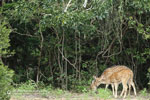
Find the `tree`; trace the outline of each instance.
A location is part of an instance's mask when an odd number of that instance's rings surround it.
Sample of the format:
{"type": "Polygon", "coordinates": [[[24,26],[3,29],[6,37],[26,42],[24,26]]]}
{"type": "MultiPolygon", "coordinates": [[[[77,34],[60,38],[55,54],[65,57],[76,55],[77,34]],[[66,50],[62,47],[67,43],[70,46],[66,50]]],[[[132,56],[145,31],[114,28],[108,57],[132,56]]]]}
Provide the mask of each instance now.
{"type": "Polygon", "coordinates": [[[150,4],[149,0],[125,0],[89,0],[87,3],[87,0],[79,1],[81,0],[41,0],[43,1],[35,0],[20,0],[10,5],[3,5],[3,14],[7,19],[12,29],[12,33],[10,36],[11,42],[10,50],[15,50],[16,54],[6,60],[10,66],[16,66],[12,68],[16,71],[16,79],[18,83],[23,82],[29,79],[32,79],[36,81],[42,81],[48,84],[51,84],[56,87],[60,87],[65,89],[70,88],[75,88],[78,86],[87,85],[89,84],[93,74],[99,75],[103,70],[112,65],[121,64],[129,66],[133,71],[135,76],[136,84],[142,88],[148,84],[148,78],[144,78],[144,82],[141,82],[146,75],[147,70],[149,66],[148,60],[150,59],[149,55],[150,51],[150,44],[149,40],[150,24],[149,22],[150,18],[150,4]],[[83,3],[85,4],[83,8],[83,3]]]}

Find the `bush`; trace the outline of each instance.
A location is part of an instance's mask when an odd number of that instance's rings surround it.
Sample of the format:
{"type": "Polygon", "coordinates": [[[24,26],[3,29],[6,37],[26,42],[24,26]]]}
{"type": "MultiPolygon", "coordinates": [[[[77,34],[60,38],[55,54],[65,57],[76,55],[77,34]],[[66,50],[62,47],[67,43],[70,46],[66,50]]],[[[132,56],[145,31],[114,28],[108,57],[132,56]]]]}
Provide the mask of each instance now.
{"type": "Polygon", "coordinates": [[[148,84],[148,88],[150,92],[150,67],[148,70],[147,77],[149,81],[148,84]]]}
{"type": "Polygon", "coordinates": [[[147,96],[147,89],[145,88],[139,92],[142,96],[147,96]]]}
{"type": "Polygon", "coordinates": [[[33,80],[28,80],[27,82],[20,84],[21,85],[17,88],[20,92],[23,91],[21,92],[26,91],[27,92],[28,91],[32,91],[36,90],[37,86],[36,82],[33,80]]]}
{"type": "Polygon", "coordinates": [[[4,64],[0,63],[0,100],[9,100],[10,96],[10,93],[12,89],[12,85],[11,85],[13,74],[14,74],[12,70],[8,69],[8,67],[3,65],[4,64]]]}
{"type": "Polygon", "coordinates": [[[75,92],[80,92],[84,93],[88,91],[88,86],[81,85],[77,85],[75,89],[77,91],[75,92]]]}

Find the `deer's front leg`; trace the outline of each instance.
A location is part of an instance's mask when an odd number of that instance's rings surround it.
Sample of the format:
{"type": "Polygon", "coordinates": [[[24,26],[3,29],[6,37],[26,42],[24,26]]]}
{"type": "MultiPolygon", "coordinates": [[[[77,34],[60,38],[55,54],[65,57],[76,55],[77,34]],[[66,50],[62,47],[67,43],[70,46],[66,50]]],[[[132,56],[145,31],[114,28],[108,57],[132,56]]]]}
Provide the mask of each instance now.
{"type": "Polygon", "coordinates": [[[117,93],[118,87],[118,83],[114,83],[115,89],[115,98],[117,98],[117,93]]]}

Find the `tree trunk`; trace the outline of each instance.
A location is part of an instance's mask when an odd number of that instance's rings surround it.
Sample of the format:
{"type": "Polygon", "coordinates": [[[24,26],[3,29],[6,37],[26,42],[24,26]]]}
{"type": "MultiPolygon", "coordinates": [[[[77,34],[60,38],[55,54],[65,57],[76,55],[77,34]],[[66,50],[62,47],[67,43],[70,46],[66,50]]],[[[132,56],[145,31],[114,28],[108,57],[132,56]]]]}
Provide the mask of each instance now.
{"type": "MultiPolygon", "coordinates": [[[[68,90],[68,69],[67,71],[68,67],[67,60],[65,60],[65,89],[68,90]]],[[[67,53],[64,54],[67,55],[67,53]]]]}
{"type": "Polygon", "coordinates": [[[43,35],[41,31],[41,27],[40,29],[40,33],[41,37],[39,38],[41,38],[40,49],[40,54],[38,60],[37,72],[36,79],[36,83],[40,82],[39,81],[40,70],[41,60],[42,55],[43,43],[44,39],[43,35]]]}
{"type": "Polygon", "coordinates": [[[79,82],[81,79],[81,72],[80,74],[81,70],[81,50],[80,37],[80,32],[79,35],[79,53],[80,51],[79,56],[79,65],[78,66],[79,74],[78,78],[79,76],[79,82]]]}

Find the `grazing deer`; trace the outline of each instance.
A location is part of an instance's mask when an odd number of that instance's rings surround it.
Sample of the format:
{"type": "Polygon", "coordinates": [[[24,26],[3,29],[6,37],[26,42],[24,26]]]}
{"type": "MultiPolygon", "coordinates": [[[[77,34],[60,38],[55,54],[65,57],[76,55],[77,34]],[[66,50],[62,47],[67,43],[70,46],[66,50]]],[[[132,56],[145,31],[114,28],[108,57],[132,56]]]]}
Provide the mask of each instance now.
{"type": "MultiPolygon", "coordinates": [[[[126,69],[127,67],[126,66],[118,65],[117,66],[113,66],[109,68],[105,69],[100,78],[102,79],[106,79],[112,75],[113,73],[122,69],[126,69]]],[[[97,86],[93,84],[95,84],[95,83],[99,86],[101,84],[106,84],[105,90],[108,88],[109,84],[111,84],[113,93],[114,96],[114,84],[112,83],[108,83],[104,82],[105,83],[92,81],[91,87],[93,87],[93,89],[92,90],[96,91],[96,87],[93,86],[97,86]]],[[[95,77],[97,76],[93,76],[94,79],[99,79],[95,77]]]]}
{"type": "MultiPolygon", "coordinates": [[[[105,70],[104,71],[101,76],[102,77],[105,79],[106,79],[113,74],[113,73],[118,71],[122,69],[129,69],[125,66],[121,65],[116,65],[118,66],[113,66],[109,68],[108,68],[105,70]]],[[[111,83],[113,94],[114,96],[114,85],[115,84],[111,83]]],[[[106,84],[105,90],[108,88],[109,84],[106,84]]],[[[97,78],[95,76],[92,77],[97,78]]]]}
{"type": "Polygon", "coordinates": [[[92,81],[91,88],[92,90],[96,91],[97,87],[101,84],[106,84],[106,88],[105,89],[107,88],[109,84],[111,84],[113,92],[113,94],[116,98],[117,96],[117,94],[118,86],[121,82],[123,86],[123,89],[120,96],[122,96],[124,93],[124,98],[126,97],[127,89],[128,88],[127,83],[129,86],[129,93],[130,95],[131,86],[132,86],[134,90],[134,94],[136,95],[136,91],[135,86],[133,80],[133,74],[132,70],[125,66],[121,66],[120,65],[112,67],[111,67],[105,70],[100,77],[95,77],[94,75],[94,79],[96,80],[92,81]],[[115,90],[114,88],[115,86],[115,90]]]}

